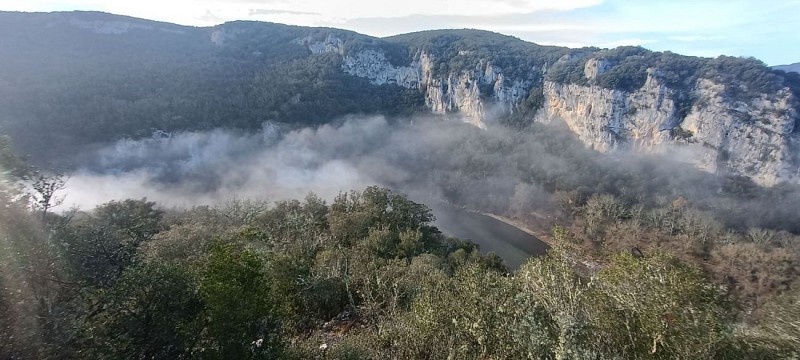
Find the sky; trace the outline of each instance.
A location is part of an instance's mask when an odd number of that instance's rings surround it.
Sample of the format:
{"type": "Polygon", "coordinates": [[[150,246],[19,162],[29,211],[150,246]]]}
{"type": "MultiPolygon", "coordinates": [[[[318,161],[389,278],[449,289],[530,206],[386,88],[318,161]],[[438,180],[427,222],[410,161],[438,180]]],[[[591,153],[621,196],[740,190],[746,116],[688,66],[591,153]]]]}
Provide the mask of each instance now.
{"type": "Polygon", "coordinates": [[[612,47],[624,45],[639,45],[658,52],[668,50],[682,54],[711,57],[720,55],[753,56],[771,65],[800,62],[800,39],[798,35],[800,15],[800,0],[401,0],[139,0],[135,1],[107,0],[0,0],[0,10],[38,11],[92,10],[195,26],[210,26],[233,20],[256,20],[298,25],[336,27],[375,36],[386,36],[422,30],[449,28],[473,28],[498,32],[540,44],[579,47],[585,46],[612,47]]]}

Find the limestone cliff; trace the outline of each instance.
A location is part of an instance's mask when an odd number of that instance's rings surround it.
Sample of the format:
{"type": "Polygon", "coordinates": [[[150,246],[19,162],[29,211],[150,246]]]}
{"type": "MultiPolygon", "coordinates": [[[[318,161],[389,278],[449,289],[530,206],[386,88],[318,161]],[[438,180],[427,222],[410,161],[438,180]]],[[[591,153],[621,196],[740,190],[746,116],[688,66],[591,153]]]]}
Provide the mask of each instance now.
{"type": "MultiPolygon", "coordinates": [[[[492,126],[495,119],[514,113],[534,88],[541,89],[542,102],[534,120],[545,123],[562,119],[583,143],[597,151],[606,152],[629,150],[644,152],[676,152],[702,169],[711,172],[748,176],[761,185],[771,186],[785,181],[800,182],[800,149],[796,145],[800,140],[800,134],[794,130],[798,119],[798,100],[788,88],[744,99],[734,99],[726,93],[726,85],[701,76],[691,78],[691,82],[678,88],[668,86],[656,67],[646,68],[646,77],[642,86],[629,89],[618,89],[599,86],[600,77],[618,64],[601,56],[585,58],[579,81],[563,82],[545,80],[546,67],[530,69],[526,75],[510,78],[502,68],[485,59],[477,59],[472,65],[445,73],[437,72],[437,59],[427,52],[419,51],[413,54],[411,63],[405,66],[394,66],[380,49],[364,49],[347,54],[341,41],[330,36],[323,41],[312,42],[310,38],[297,39],[297,43],[305,45],[312,53],[335,52],[343,55],[342,70],[348,74],[369,79],[374,85],[392,84],[424,91],[426,108],[437,114],[458,113],[465,121],[480,127],[492,126]]],[[[564,56],[556,64],[586,55],[578,53],[564,56]]],[[[469,51],[461,51],[456,56],[467,56],[469,51]]]]}
{"type": "Polygon", "coordinates": [[[630,146],[649,147],[669,140],[669,130],[676,125],[676,106],[670,98],[671,91],[656,82],[651,75],[643,88],[633,93],[590,86],[557,83],[548,81],[544,82],[544,106],[537,115],[537,120],[548,123],[554,119],[561,119],[575,132],[579,139],[592,148],[599,151],[608,151],[630,146]]]}
{"type": "Polygon", "coordinates": [[[423,51],[417,52],[408,66],[393,66],[382,51],[374,49],[366,49],[351,53],[345,53],[342,41],[333,36],[329,36],[323,41],[314,41],[309,37],[297,39],[295,43],[306,46],[312,53],[331,52],[338,53],[343,56],[342,70],[348,74],[369,79],[371,83],[378,85],[393,84],[407,88],[413,88],[425,92],[425,106],[435,114],[459,113],[465,121],[484,129],[496,116],[512,113],[517,105],[526,97],[532,84],[531,80],[508,80],[500,67],[494,65],[489,61],[479,61],[470,69],[442,74],[435,74],[435,61],[429,53],[423,51]],[[482,93],[482,89],[491,89],[491,94],[482,93]]]}
{"type": "Polygon", "coordinates": [[[388,61],[383,53],[373,50],[366,50],[345,56],[342,69],[350,75],[368,78],[373,84],[394,84],[408,88],[417,88],[425,93],[425,106],[434,113],[441,114],[458,112],[463,116],[464,120],[482,128],[493,119],[493,113],[499,110],[504,113],[513,111],[515,106],[527,95],[527,89],[532,85],[521,81],[507,81],[500,68],[487,61],[480,61],[471,69],[440,75],[434,74],[435,62],[427,52],[418,52],[409,66],[394,66],[388,61]],[[493,90],[491,95],[482,93],[481,88],[488,86],[493,90]]]}
{"type": "Polygon", "coordinates": [[[769,186],[785,181],[796,182],[800,180],[797,143],[800,138],[794,130],[798,119],[795,98],[787,88],[775,94],[765,95],[747,102],[732,100],[724,95],[724,86],[707,79],[698,79],[690,89],[696,99],[685,114],[680,113],[676,99],[677,92],[660,83],[651,71],[643,88],[630,92],[606,89],[595,86],[544,82],[544,106],[537,115],[537,120],[547,122],[557,119],[563,120],[582,142],[599,151],[608,152],[623,149],[632,149],[642,152],[659,152],[676,151],[702,169],[713,172],[748,176],[758,184],[769,186]]]}

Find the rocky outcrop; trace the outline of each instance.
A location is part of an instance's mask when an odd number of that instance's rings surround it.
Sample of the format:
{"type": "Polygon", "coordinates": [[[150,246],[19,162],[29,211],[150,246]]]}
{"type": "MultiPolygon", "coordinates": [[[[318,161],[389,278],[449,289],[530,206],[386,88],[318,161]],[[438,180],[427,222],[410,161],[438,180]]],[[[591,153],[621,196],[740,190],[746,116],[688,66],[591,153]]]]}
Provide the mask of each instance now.
{"type": "Polygon", "coordinates": [[[612,63],[602,60],[593,58],[586,61],[584,68],[584,76],[589,80],[594,80],[600,75],[604,73],[612,67],[612,63]]]}
{"type": "Polygon", "coordinates": [[[418,52],[409,66],[395,66],[388,60],[383,52],[375,49],[366,49],[351,53],[345,54],[342,41],[331,35],[323,41],[314,41],[309,37],[297,39],[295,43],[306,46],[312,53],[331,52],[340,53],[343,57],[342,70],[348,74],[369,79],[371,83],[378,85],[393,84],[407,88],[419,89],[425,93],[425,106],[432,112],[438,114],[458,113],[465,121],[482,128],[499,116],[513,112],[518,104],[527,96],[533,82],[517,80],[511,81],[506,78],[502,69],[486,61],[480,61],[474,68],[456,73],[440,74],[435,73],[434,60],[427,52],[418,52]]]}
{"type": "Polygon", "coordinates": [[[242,30],[230,27],[226,27],[220,26],[213,30],[210,37],[211,42],[215,45],[220,46],[225,45],[229,41],[236,38],[236,36],[242,33],[242,30]]]}
{"type": "Polygon", "coordinates": [[[593,149],[604,152],[631,149],[642,152],[676,152],[702,169],[712,172],[745,175],[762,185],[771,186],[784,181],[796,182],[800,180],[797,142],[799,137],[794,131],[798,116],[791,93],[786,89],[771,97],[765,95],[748,103],[733,101],[724,96],[724,87],[706,79],[699,79],[692,90],[697,99],[683,118],[678,109],[675,91],[661,84],[651,72],[643,87],[633,92],[611,90],[589,85],[585,86],[550,82],[544,84],[544,106],[537,115],[537,121],[548,122],[556,119],[563,120],[582,142],[593,149]]]}
{"type": "Polygon", "coordinates": [[[369,79],[372,84],[380,85],[387,84],[394,84],[408,88],[419,88],[423,78],[430,76],[431,68],[431,62],[427,55],[423,53],[414,60],[410,66],[393,66],[382,52],[374,50],[363,50],[344,57],[342,67],[343,71],[349,74],[369,79]]]}
{"type": "Polygon", "coordinates": [[[344,55],[344,42],[332,34],[329,34],[324,41],[315,41],[313,37],[309,36],[297,39],[293,41],[296,44],[307,47],[312,54],[316,54],[332,52],[344,55]]]}
{"type": "Polygon", "coordinates": [[[730,101],[724,97],[724,86],[705,79],[700,79],[695,89],[698,99],[680,126],[691,135],[688,140],[698,145],[696,163],[706,170],[725,171],[748,176],[761,185],[771,186],[784,181],[797,182],[800,178],[798,171],[800,167],[800,148],[795,146],[800,138],[795,131],[798,119],[797,111],[793,105],[796,100],[787,88],[771,96],[764,95],[747,103],[730,101]]]}
{"type": "Polygon", "coordinates": [[[674,128],[679,121],[675,104],[671,99],[671,91],[657,82],[654,77],[649,76],[645,86],[638,91],[631,93],[592,86],[586,86],[548,82],[544,82],[544,105],[537,115],[537,121],[549,122],[555,119],[563,120],[582,142],[595,150],[607,152],[612,150],[632,147],[651,148],[670,140],[670,129],[674,128]]]}
{"type": "Polygon", "coordinates": [[[430,55],[424,52],[417,53],[409,66],[393,66],[382,53],[374,50],[363,50],[356,53],[345,56],[342,67],[345,72],[352,75],[367,78],[374,84],[394,84],[408,88],[415,88],[425,92],[425,106],[435,114],[460,113],[465,121],[482,128],[500,113],[504,114],[512,112],[526,95],[532,84],[520,81],[508,81],[500,68],[486,61],[481,61],[472,69],[458,73],[434,74],[434,62],[430,55]],[[484,93],[482,89],[491,89],[491,93],[484,93]]]}

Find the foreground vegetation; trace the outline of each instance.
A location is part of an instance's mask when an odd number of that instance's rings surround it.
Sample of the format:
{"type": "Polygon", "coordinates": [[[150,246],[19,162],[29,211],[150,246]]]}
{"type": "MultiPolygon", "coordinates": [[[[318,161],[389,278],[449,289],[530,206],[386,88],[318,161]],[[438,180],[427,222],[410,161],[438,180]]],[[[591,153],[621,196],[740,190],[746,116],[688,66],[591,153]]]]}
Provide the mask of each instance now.
{"type": "Polygon", "coordinates": [[[403,157],[418,159],[415,181],[426,181],[423,174],[437,178],[448,201],[500,213],[536,227],[552,227],[553,252],[510,272],[496,255],[481,255],[472,243],[446,237],[431,225],[431,211],[401,194],[377,187],[340,195],[330,204],[312,195],[303,200],[264,203],[245,200],[188,209],[164,209],[146,200],[113,201],[86,212],[52,213],[63,179],[38,173],[12,154],[9,139],[0,137],[0,165],[4,178],[0,202],[0,358],[334,358],[520,358],[543,359],[674,358],[765,359],[797,358],[800,345],[800,312],[796,282],[799,241],[792,211],[797,192],[790,187],[759,189],[744,181],[682,171],[673,164],[640,159],[612,160],[595,154],[542,127],[518,135],[463,127],[450,130],[467,132],[429,144],[419,137],[415,152],[403,157]]]}
{"type": "Polygon", "coordinates": [[[797,355],[799,314],[796,294],[786,294],[766,307],[760,324],[742,324],[725,288],[709,281],[703,271],[660,251],[642,255],[616,254],[598,271],[586,273],[564,252],[556,249],[548,256],[534,259],[510,274],[495,255],[480,255],[473,244],[442,236],[430,223],[433,218],[428,208],[389,190],[375,187],[340,195],[329,205],[312,194],[302,201],[283,201],[272,205],[240,200],[216,207],[198,207],[187,210],[164,210],[145,200],[112,201],[91,211],[62,215],[34,213],[7,196],[3,197],[0,275],[3,285],[0,300],[0,358],[318,358],[341,359],[372,358],[521,358],[544,359],[647,358],[790,358],[797,355]]]}

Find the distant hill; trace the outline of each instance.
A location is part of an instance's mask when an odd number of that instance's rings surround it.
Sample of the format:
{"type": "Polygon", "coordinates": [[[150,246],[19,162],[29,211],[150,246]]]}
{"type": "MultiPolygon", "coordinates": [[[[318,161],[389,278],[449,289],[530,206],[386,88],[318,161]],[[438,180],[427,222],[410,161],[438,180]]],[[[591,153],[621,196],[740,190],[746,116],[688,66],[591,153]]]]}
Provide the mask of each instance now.
{"type": "Polygon", "coordinates": [[[314,54],[304,45],[293,41],[301,38],[324,39],[331,34],[351,46],[367,47],[380,40],[343,30],[306,28],[277,24],[240,21],[207,28],[183,26],[97,12],[28,13],[0,11],[0,129],[13,137],[21,152],[45,159],[72,151],[77,145],[130,137],[149,136],[154,130],[173,131],[223,127],[247,129],[259,128],[264,121],[277,120],[305,125],[317,124],[350,113],[405,114],[424,105],[420,92],[391,85],[374,87],[365,79],[348,75],[339,71],[343,59],[337,54],[314,54]]]}
{"type": "Polygon", "coordinates": [[[785,65],[773,66],[774,69],[781,70],[789,72],[793,72],[800,73],[800,62],[796,63],[790,64],[789,65],[785,65]]]}

